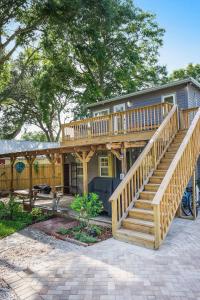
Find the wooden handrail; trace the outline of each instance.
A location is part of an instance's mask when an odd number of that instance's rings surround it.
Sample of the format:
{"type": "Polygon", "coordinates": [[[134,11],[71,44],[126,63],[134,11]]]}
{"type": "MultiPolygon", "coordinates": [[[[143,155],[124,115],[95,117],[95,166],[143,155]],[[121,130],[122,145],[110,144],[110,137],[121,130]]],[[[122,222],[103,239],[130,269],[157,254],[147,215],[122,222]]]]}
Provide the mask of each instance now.
{"type": "Polygon", "coordinates": [[[190,125],[198,109],[198,107],[191,107],[193,108],[182,109],[180,112],[181,123],[181,127],[182,129],[186,129],[189,128],[190,125]]]}
{"type": "Polygon", "coordinates": [[[168,146],[178,130],[178,120],[177,107],[178,106],[174,105],[169,113],[155,133],[145,148],[136,161],[130,169],[125,177],[111,196],[109,200],[112,204],[112,224],[113,234],[120,225],[122,220],[127,216],[128,210],[132,207],[140,192],[157,166],[159,162],[166,150],[168,146]]]}
{"type": "Polygon", "coordinates": [[[197,160],[200,150],[200,141],[199,137],[200,131],[200,108],[199,108],[177,152],[169,167],[161,184],[152,202],[154,209],[154,219],[156,219],[156,227],[155,234],[156,248],[158,248],[165,236],[174,217],[181,200],[183,192],[191,176],[197,160]]]}
{"type": "Polygon", "coordinates": [[[102,136],[107,136],[119,134],[125,134],[136,131],[151,130],[157,129],[162,122],[165,117],[169,112],[172,106],[168,103],[158,103],[160,104],[151,105],[132,109],[120,112],[112,113],[108,115],[103,116],[99,116],[71,122],[67,124],[62,124],[62,132],[63,140],[75,140],[83,138],[90,138],[102,136]]]}

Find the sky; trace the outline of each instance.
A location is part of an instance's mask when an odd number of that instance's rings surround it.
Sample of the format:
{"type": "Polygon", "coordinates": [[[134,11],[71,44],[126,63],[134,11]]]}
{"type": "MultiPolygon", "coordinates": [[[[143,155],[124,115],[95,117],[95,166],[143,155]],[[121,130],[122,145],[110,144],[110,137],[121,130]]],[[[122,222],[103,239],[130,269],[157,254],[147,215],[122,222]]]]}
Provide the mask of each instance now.
{"type": "Polygon", "coordinates": [[[173,70],[187,66],[188,63],[200,63],[200,0],[134,0],[135,5],[146,11],[156,14],[156,19],[158,23],[161,27],[165,29],[164,44],[160,52],[160,63],[166,65],[169,72],[171,73],[173,70]]]}

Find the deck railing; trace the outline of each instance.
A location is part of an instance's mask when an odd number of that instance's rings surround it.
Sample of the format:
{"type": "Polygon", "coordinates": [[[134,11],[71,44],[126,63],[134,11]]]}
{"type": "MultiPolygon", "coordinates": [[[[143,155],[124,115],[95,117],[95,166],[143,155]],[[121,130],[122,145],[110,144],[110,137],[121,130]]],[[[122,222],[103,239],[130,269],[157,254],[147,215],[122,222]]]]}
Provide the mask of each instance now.
{"type": "Polygon", "coordinates": [[[181,113],[180,117],[181,121],[181,127],[182,129],[186,129],[189,128],[189,127],[191,123],[194,118],[194,117],[198,110],[198,107],[192,107],[194,108],[190,108],[181,110],[180,115],[181,113]]]}
{"type": "Polygon", "coordinates": [[[157,129],[171,109],[172,105],[168,103],[159,103],[159,104],[147,106],[139,108],[130,109],[122,112],[112,113],[108,115],[89,118],[71,122],[67,124],[62,124],[62,133],[63,141],[91,138],[104,136],[121,135],[127,134],[129,133],[147,130],[153,130],[157,129]]]}
{"type": "Polygon", "coordinates": [[[112,225],[113,235],[115,235],[116,230],[120,227],[122,220],[127,216],[129,209],[133,207],[135,201],[138,197],[140,191],[142,191],[144,186],[153,172],[156,168],[159,162],[178,130],[178,119],[177,106],[174,105],[169,113],[163,122],[157,130],[141,154],[133,165],[130,169],[127,174],[123,180],[119,185],[112,195],[109,200],[112,204],[112,225]]]}
{"type": "MultiPolygon", "coordinates": [[[[187,133],[174,158],[154,198],[152,203],[154,208],[155,232],[155,239],[156,243],[155,247],[158,248],[164,239],[166,234],[173,219],[180,203],[185,188],[189,180],[193,173],[200,151],[200,107],[194,117],[189,128],[187,133]]],[[[187,127],[190,123],[186,121],[187,127]]],[[[189,113],[188,109],[188,113],[185,112],[188,117],[189,113]]],[[[187,116],[186,120],[188,120],[187,116]]]]}

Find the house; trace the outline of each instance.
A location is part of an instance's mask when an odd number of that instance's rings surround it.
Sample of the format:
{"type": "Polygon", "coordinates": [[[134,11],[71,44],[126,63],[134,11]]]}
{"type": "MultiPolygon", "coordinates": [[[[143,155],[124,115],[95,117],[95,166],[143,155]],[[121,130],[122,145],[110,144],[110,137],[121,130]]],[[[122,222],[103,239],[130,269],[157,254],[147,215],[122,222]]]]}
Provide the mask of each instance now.
{"type": "MultiPolygon", "coordinates": [[[[124,141],[117,137],[118,133],[123,129],[123,134],[129,131],[131,121],[129,112],[136,110],[135,114],[144,116],[140,108],[148,106],[150,111],[146,110],[146,119],[154,118],[154,112],[158,113],[160,109],[159,104],[166,103],[177,104],[180,109],[186,109],[200,106],[200,84],[192,78],[182,80],[176,81],[159,86],[143,90],[122,96],[91,104],[87,106],[90,113],[91,118],[82,121],[72,122],[63,126],[63,136],[62,145],[68,145],[69,141],[74,141],[78,143],[85,142],[89,138],[87,134],[90,130],[89,126],[94,127],[94,133],[90,144],[95,145],[95,138],[99,144],[104,141],[110,133],[108,130],[108,119],[110,115],[113,120],[113,136],[107,139],[107,147],[109,148],[110,144],[116,140],[120,143],[124,141]]],[[[120,160],[109,149],[97,151],[88,164],[88,183],[95,177],[111,177],[120,178],[123,172],[120,160]]],[[[83,190],[83,166],[80,160],[73,154],[66,154],[64,158],[64,179],[69,187],[69,193],[81,193],[83,190]]],[[[134,146],[126,149],[126,157],[127,171],[134,162],[144,147],[151,136],[145,130],[145,135],[140,137],[141,131],[137,136],[134,146]]],[[[200,160],[199,162],[198,177],[200,177],[200,160]]]]}
{"type": "Polygon", "coordinates": [[[112,224],[113,236],[118,239],[156,249],[161,245],[176,214],[178,213],[183,193],[192,176],[192,185],[195,186],[195,178],[200,176],[200,169],[198,160],[200,148],[200,84],[192,78],[188,78],[151,88],[92,104],[87,107],[90,113],[90,117],[62,125],[62,141],[60,146],[55,148],[12,153],[6,153],[11,159],[11,175],[14,162],[18,156],[25,156],[30,166],[29,184],[30,190],[30,199],[32,195],[32,164],[37,155],[47,155],[52,165],[52,179],[53,191],[55,184],[55,158],[58,153],[61,157],[61,165],[62,183],[65,193],[87,193],[91,191],[98,192],[103,195],[104,206],[110,204],[112,208],[112,224]]]}

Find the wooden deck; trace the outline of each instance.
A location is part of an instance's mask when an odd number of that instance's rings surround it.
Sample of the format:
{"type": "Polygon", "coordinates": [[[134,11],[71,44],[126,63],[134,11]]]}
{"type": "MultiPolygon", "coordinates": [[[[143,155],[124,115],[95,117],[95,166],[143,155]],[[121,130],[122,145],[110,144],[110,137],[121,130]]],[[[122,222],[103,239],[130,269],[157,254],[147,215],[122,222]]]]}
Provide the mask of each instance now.
{"type": "Polygon", "coordinates": [[[112,142],[135,141],[149,140],[155,131],[160,125],[166,116],[169,112],[171,108],[171,104],[167,103],[159,103],[159,104],[142,107],[124,111],[123,112],[113,113],[103,116],[93,117],[71,122],[67,124],[62,124],[62,145],[71,147],[80,145],[90,145],[106,143],[112,142]]]}

